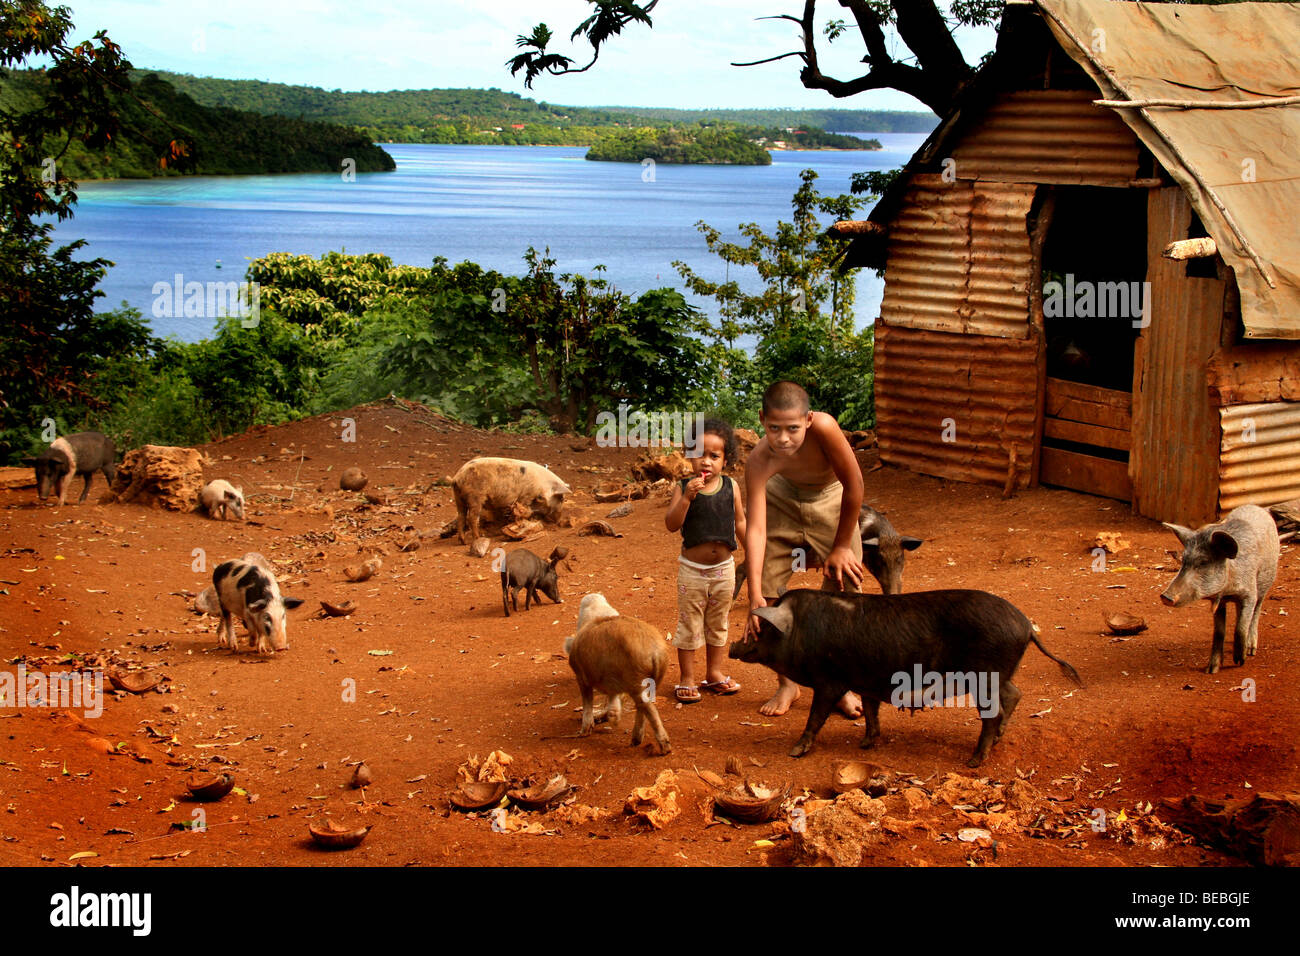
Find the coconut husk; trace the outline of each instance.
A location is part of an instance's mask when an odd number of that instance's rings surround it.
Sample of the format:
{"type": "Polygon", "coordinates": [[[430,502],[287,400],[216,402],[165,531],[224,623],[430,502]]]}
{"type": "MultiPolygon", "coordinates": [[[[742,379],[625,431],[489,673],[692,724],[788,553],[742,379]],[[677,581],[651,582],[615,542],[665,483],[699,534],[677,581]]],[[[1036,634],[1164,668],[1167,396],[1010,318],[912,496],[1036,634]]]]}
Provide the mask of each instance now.
{"type": "Polygon", "coordinates": [[[381,569],[383,564],[382,559],[377,555],[370,558],[358,566],[349,566],[344,568],[344,574],[349,581],[356,583],[366,581],[381,569]]]}
{"type": "Polygon", "coordinates": [[[194,511],[198,507],[199,495],[203,485],[203,458],[195,448],[147,445],[127,451],[110,489],[112,500],[123,504],[136,502],[180,512],[194,511]]]}
{"type": "Polygon", "coordinates": [[[615,531],[612,526],[605,521],[596,519],[589,521],[580,527],[576,533],[580,536],[607,536],[617,538],[621,538],[623,535],[615,531]]]}

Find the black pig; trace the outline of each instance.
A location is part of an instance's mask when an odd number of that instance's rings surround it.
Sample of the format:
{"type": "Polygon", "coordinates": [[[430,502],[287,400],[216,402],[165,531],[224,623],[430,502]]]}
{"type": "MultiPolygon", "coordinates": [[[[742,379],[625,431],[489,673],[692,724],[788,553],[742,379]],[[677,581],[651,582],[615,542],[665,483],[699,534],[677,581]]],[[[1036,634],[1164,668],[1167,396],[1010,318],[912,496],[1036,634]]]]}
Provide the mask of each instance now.
{"type": "Polygon", "coordinates": [[[789,754],[797,758],[809,752],[815,737],[836,704],[848,690],[861,694],[867,730],[860,746],[870,749],[880,734],[878,708],[881,702],[916,707],[914,692],[935,688],[929,675],[939,675],[938,693],[921,697],[924,704],[969,694],[990,698],[978,701],[983,725],[975,751],[966,765],[979,767],[1001,735],[1022,694],[1011,682],[1028,643],[1032,642],[1073,680],[1082,684],[1074,668],[1045,649],[1027,618],[1005,599],[977,590],[947,590],[898,595],[839,594],[803,589],[787,591],[776,604],[754,610],[761,620],[758,637],[730,644],[729,657],[765,665],[815,692],[805,730],[789,754]],[[910,688],[919,679],[923,686],[910,688]]]}
{"type": "Polygon", "coordinates": [[[541,591],[555,603],[563,603],[558,595],[558,580],[556,567],[565,554],[563,549],[555,548],[546,562],[528,549],[517,549],[506,557],[501,573],[502,598],[506,616],[510,617],[510,603],[517,612],[517,590],[521,588],[526,590],[525,610],[529,610],[532,601],[538,601],[537,590],[541,591]]]}
{"type": "Polygon", "coordinates": [[[68,488],[74,475],[83,477],[84,485],[78,504],[86,500],[95,470],[102,470],[110,486],[115,478],[115,447],[112,441],[101,433],[90,431],[59,437],[39,457],[22,459],[22,464],[34,466],[39,499],[43,500],[52,493],[56,495],[60,506],[64,505],[68,488]]]}

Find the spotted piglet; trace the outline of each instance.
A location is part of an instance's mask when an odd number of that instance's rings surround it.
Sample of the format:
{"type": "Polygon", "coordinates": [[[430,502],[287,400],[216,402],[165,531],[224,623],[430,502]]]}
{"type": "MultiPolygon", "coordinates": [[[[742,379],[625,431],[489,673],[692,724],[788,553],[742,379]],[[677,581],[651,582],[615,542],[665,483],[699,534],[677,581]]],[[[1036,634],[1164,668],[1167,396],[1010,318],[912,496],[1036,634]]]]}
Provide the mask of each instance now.
{"type": "Polygon", "coordinates": [[[224,562],[213,570],[213,586],[220,605],[221,621],[218,631],[218,645],[237,651],[233,617],[237,615],[241,617],[250,635],[250,646],[255,645],[258,653],[265,654],[288,649],[286,611],[302,604],[302,599],[281,596],[274,574],[255,563],[241,559],[224,562]]]}

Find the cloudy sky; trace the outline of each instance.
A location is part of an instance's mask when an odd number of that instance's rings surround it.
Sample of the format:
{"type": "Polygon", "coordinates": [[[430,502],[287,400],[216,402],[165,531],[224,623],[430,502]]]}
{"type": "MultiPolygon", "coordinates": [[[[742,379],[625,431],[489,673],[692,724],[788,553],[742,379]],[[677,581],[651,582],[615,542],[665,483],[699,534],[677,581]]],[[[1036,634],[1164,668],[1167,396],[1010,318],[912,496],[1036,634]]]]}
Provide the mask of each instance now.
{"type": "MultiPolygon", "coordinates": [[[[220,0],[63,0],[72,9],[78,40],[104,28],[137,67],[163,69],[203,76],[263,80],[351,91],[461,87],[498,88],[565,105],[632,105],[688,108],[797,107],[921,109],[916,100],[895,91],[874,91],[841,100],[801,87],[797,57],[745,69],[728,64],[771,56],[798,48],[798,27],[789,21],[755,19],[766,14],[799,13],[797,0],[662,0],[653,13],[654,30],[636,24],[614,41],[589,73],[539,79],[530,93],[503,65],[515,52],[514,39],[544,21],[556,33],[551,49],[587,63],[590,46],[568,43],[567,37],[592,8],[579,0],[220,0]]],[[[862,46],[852,31],[832,45],[820,44],[823,72],[846,80],[862,73],[862,46]]],[[[972,63],[993,44],[993,29],[960,32],[961,49],[972,63]]],[[[828,2],[819,23],[845,13],[837,4],[828,2]]]]}

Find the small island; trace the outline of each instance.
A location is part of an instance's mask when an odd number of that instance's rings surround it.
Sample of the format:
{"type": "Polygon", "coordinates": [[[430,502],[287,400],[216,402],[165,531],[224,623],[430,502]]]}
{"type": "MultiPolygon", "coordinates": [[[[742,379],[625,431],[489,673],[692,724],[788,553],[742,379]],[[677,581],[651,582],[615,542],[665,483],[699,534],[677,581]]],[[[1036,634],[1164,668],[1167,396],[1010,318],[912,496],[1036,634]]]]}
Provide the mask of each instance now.
{"type": "Polygon", "coordinates": [[[644,128],[617,130],[603,135],[588,151],[585,158],[593,161],[640,162],[650,158],[658,163],[680,164],[770,165],[769,149],[881,149],[879,141],[825,132],[818,129],[770,129],[711,124],[700,124],[692,127],[644,128]]]}

